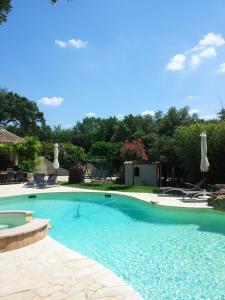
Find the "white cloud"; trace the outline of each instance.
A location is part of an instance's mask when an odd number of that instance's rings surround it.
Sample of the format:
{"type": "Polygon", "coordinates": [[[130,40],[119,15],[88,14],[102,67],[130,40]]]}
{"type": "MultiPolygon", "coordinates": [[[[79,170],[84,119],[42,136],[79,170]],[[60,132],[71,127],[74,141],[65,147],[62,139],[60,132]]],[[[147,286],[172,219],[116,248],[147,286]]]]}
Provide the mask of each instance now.
{"type": "Polygon", "coordinates": [[[68,129],[72,127],[72,125],[70,124],[65,124],[62,120],[61,122],[60,120],[59,125],[62,129],[68,129]]]}
{"type": "Polygon", "coordinates": [[[154,113],[156,112],[147,110],[141,113],[142,118],[143,117],[148,116],[153,116],[156,114],[154,113]]]}
{"type": "Polygon", "coordinates": [[[169,63],[167,64],[166,69],[173,71],[175,71],[182,70],[184,67],[186,59],[186,55],[180,54],[178,54],[176,55],[170,59],[169,63]]]}
{"type": "Polygon", "coordinates": [[[215,57],[216,55],[216,51],[214,47],[210,47],[208,48],[207,48],[204,50],[198,55],[201,57],[215,57]]]}
{"type": "Polygon", "coordinates": [[[221,34],[209,33],[205,35],[199,42],[199,46],[205,47],[209,46],[213,46],[218,47],[223,46],[225,43],[225,41],[222,35],[221,34]]]}
{"type": "Polygon", "coordinates": [[[187,99],[190,100],[194,100],[199,98],[199,96],[191,95],[187,96],[187,99]]]}
{"type": "Polygon", "coordinates": [[[221,63],[223,64],[220,64],[217,72],[221,73],[225,73],[225,63],[221,63]]]}
{"type": "Polygon", "coordinates": [[[96,114],[92,112],[88,112],[88,114],[87,112],[85,116],[89,118],[97,117],[96,116],[96,114]]]}
{"type": "Polygon", "coordinates": [[[122,120],[124,118],[124,114],[119,114],[116,116],[118,120],[122,120]]]}
{"type": "Polygon", "coordinates": [[[201,111],[198,109],[192,109],[188,112],[191,114],[197,114],[201,111]]]}
{"type": "Polygon", "coordinates": [[[83,42],[83,41],[79,39],[75,40],[77,39],[70,39],[67,43],[72,46],[79,49],[82,48],[86,48],[88,43],[87,41],[83,42]]]}
{"type": "Polygon", "coordinates": [[[55,40],[55,44],[62,48],[65,48],[66,47],[66,43],[63,41],[59,40],[55,40]]]}
{"type": "Polygon", "coordinates": [[[172,57],[169,62],[166,66],[166,69],[172,71],[177,71],[181,70],[185,68],[189,68],[193,70],[197,69],[202,62],[204,60],[210,58],[216,57],[217,53],[215,49],[225,45],[225,40],[221,34],[211,33],[207,33],[197,44],[197,45],[190,49],[186,51],[182,54],[178,54],[172,57]]]}
{"type": "Polygon", "coordinates": [[[60,106],[63,102],[64,101],[63,98],[54,96],[55,97],[50,98],[48,97],[44,97],[39,100],[38,103],[50,106],[60,106]]]}
{"type": "Polygon", "coordinates": [[[216,55],[216,51],[215,48],[211,47],[210,47],[208,48],[207,48],[201,51],[200,53],[192,55],[190,59],[190,65],[191,69],[196,69],[200,64],[204,58],[208,58],[217,56],[216,55]]]}
{"type": "Polygon", "coordinates": [[[200,59],[199,55],[192,55],[190,59],[190,67],[193,69],[197,69],[197,68],[200,64],[200,59]]]}
{"type": "Polygon", "coordinates": [[[55,44],[60,47],[62,48],[69,47],[73,47],[78,49],[85,48],[87,47],[88,41],[83,41],[79,39],[72,38],[67,41],[57,40],[55,40],[55,44]]]}
{"type": "Polygon", "coordinates": [[[208,120],[217,119],[217,115],[215,114],[208,114],[210,115],[206,115],[202,116],[203,119],[208,120]]]}

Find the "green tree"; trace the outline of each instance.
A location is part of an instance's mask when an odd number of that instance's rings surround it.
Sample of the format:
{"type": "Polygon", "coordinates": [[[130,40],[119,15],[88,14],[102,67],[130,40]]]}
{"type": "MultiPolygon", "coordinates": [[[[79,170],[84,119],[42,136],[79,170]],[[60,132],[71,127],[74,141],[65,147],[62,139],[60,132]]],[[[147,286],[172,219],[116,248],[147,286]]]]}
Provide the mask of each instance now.
{"type": "Polygon", "coordinates": [[[6,126],[10,126],[10,128],[15,130],[22,135],[32,133],[34,134],[40,127],[45,125],[45,121],[43,113],[38,110],[37,104],[33,101],[31,101],[24,97],[22,97],[15,93],[9,92],[5,90],[0,90],[0,125],[6,126]]]}
{"type": "Polygon", "coordinates": [[[159,114],[159,118],[155,121],[158,127],[159,136],[160,135],[172,136],[177,128],[180,126],[185,125],[183,126],[188,125],[196,121],[196,115],[190,116],[188,107],[185,107],[178,110],[174,107],[171,107],[164,116],[160,115],[159,114]]]}
{"type": "Polygon", "coordinates": [[[193,181],[199,180],[202,176],[200,170],[200,160],[201,156],[200,149],[200,134],[202,131],[206,131],[207,135],[208,151],[208,155],[210,166],[207,176],[210,182],[215,183],[223,183],[225,180],[225,121],[214,123],[202,123],[192,124],[187,127],[181,127],[177,129],[174,138],[175,139],[176,153],[178,158],[178,162],[180,166],[183,170],[183,174],[185,175],[193,181]]]}
{"type": "Polygon", "coordinates": [[[77,122],[77,123],[73,128],[73,135],[72,142],[77,145],[83,147],[88,152],[92,144],[96,141],[97,141],[97,135],[98,131],[100,128],[101,119],[100,118],[90,117],[85,117],[82,122],[77,122]]]}
{"type": "MultiPolygon", "coordinates": [[[[9,14],[13,7],[12,6],[12,1],[10,0],[0,0],[0,24],[2,24],[2,23],[7,21],[8,14],[9,14]]],[[[53,4],[57,2],[59,0],[51,0],[49,1],[53,4]]]]}
{"type": "Polygon", "coordinates": [[[118,171],[120,167],[122,162],[119,156],[119,150],[121,149],[122,143],[114,143],[110,142],[98,141],[92,145],[90,151],[88,155],[89,161],[100,168],[104,168],[109,170],[112,172],[110,173],[116,172],[118,171]]]}
{"type": "Polygon", "coordinates": [[[38,156],[39,156],[41,152],[42,146],[38,139],[37,139],[33,137],[26,137],[24,142],[20,142],[15,145],[15,148],[19,155],[19,168],[24,171],[31,172],[37,171],[36,170],[36,168],[38,164],[38,156]]]}
{"type": "Polygon", "coordinates": [[[219,110],[218,115],[219,119],[225,121],[225,109],[223,106],[220,111],[219,110]]]}
{"type": "Polygon", "coordinates": [[[9,0],[1,0],[0,3],[0,24],[4,22],[6,22],[7,18],[8,15],[12,8],[11,3],[11,1],[9,0]]]}
{"type": "MultiPolygon", "coordinates": [[[[70,143],[60,143],[59,146],[59,158],[60,166],[66,169],[69,169],[73,164],[78,162],[82,163],[86,162],[86,155],[84,149],[80,147],[74,145],[70,143]]],[[[44,142],[42,142],[42,155],[46,157],[48,160],[53,161],[54,157],[54,150],[53,152],[54,147],[54,143],[44,142]]]]}
{"type": "Polygon", "coordinates": [[[56,126],[54,126],[51,131],[50,141],[54,142],[67,143],[71,143],[72,138],[71,129],[65,129],[60,125],[56,126]]]}

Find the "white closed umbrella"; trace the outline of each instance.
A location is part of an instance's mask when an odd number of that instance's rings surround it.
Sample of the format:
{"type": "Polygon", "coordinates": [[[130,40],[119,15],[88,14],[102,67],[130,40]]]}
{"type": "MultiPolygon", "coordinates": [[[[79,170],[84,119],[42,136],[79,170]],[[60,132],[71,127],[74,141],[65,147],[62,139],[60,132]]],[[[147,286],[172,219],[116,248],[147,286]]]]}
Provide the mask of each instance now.
{"type": "Polygon", "coordinates": [[[58,145],[56,142],[54,145],[54,159],[53,166],[56,171],[59,167],[59,163],[58,158],[59,152],[58,145]]]}
{"type": "MultiPolygon", "coordinates": [[[[209,169],[210,164],[209,163],[207,155],[207,137],[206,132],[202,132],[200,135],[201,139],[201,158],[200,169],[203,174],[204,180],[206,180],[205,172],[206,173],[207,173],[209,169]]],[[[208,198],[206,194],[206,190],[204,187],[203,195],[202,199],[207,200],[208,198]]]]}
{"type": "Polygon", "coordinates": [[[210,166],[207,156],[207,137],[206,132],[202,132],[200,135],[201,139],[201,158],[200,169],[202,173],[204,173],[208,172],[209,166],[210,166]]]}

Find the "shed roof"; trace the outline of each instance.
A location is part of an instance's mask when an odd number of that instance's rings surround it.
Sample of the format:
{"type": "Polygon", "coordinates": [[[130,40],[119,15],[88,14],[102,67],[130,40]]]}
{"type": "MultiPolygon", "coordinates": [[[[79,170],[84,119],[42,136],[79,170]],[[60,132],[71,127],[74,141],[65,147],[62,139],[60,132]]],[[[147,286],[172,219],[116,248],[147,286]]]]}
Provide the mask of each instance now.
{"type": "Polygon", "coordinates": [[[125,160],[124,165],[139,164],[144,164],[142,165],[147,164],[159,164],[159,162],[155,162],[143,161],[126,161],[125,160]]]}
{"type": "Polygon", "coordinates": [[[18,142],[23,142],[24,140],[24,138],[22,138],[10,132],[3,127],[0,126],[0,143],[7,144],[14,144],[18,142]]]}

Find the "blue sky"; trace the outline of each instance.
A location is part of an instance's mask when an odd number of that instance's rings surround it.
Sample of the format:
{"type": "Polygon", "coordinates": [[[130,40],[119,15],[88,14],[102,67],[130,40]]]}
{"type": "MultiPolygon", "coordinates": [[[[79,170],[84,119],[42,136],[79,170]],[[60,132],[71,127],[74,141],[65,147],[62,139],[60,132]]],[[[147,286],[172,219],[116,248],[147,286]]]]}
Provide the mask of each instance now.
{"type": "Polygon", "coordinates": [[[119,116],[131,113],[138,114],[160,110],[166,111],[171,106],[181,107],[187,105],[194,111],[199,111],[199,115],[209,118],[218,112],[222,101],[225,106],[225,0],[191,0],[187,1],[173,0],[112,0],[74,0],[70,2],[60,0],[54,7],[46,0],[29,1],[25,0],[13,0],[13,9],[6,23],[0,26],[1,45],[0,50],[1,63],[0,74],[0,85],[38,102],[39,107],[45,114],[48,123],[52,125],[62,123],[64,127],[74,125],[76,121],[91,113],[100,117],[119,116]]]}

